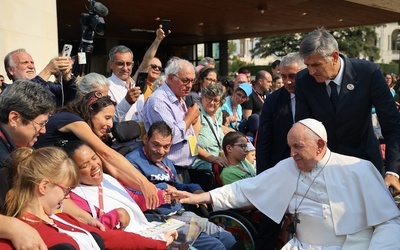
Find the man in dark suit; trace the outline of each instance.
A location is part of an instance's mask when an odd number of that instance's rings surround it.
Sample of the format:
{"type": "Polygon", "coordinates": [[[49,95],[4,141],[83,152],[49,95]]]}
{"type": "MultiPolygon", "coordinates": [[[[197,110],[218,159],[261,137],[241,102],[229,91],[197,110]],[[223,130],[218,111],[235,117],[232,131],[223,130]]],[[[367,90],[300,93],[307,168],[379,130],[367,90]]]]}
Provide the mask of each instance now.
{"type": "Polygon", "coordinates": [[[395,194],[400,192],[399,176],[400,170],[400,116],[386,82],[378,65],[364,60],[348,59],[339,54],[338,44],[334,37],[326,30],[322,28],[313,31],[306,36],[301,43],[299,53],[308,68],[296,74],[296,120],[307,118],[313,118],[322,122],[326,128],[328,133],[329,148],[334,152],[357,157],[371,161],[382,174],[384,169],[378,141],[374,135],[371,120],[371,107],[375,107],[382,130],[386,145],[386,159],[385,180],[387,185],[394,188],[395,194]]]}
{"type": "MultiPolygon", "coordinates": [[[[256,146],[257,166],[257,175],[263,171],[272,167],[280,161],[290,156],[290,149],[287,144],[287,135],[294,122],[295,88],[295,77],[296,73],[305,68],[303,60],[298,53],[290,53],[284,57],[280,63],[280,72],[284,86],[271,94],[267,96],[262,110],[258,132],[258,137],[256,146]]],[[[282,226],[276,223],[265,215],[261,217],[261,221],[255,241],[256,245],[256,249],[269,249],[274,250],[276,246],[278,235],[282,226]]]]}
{"type": "Polygon", "coordinates": [[[286,142],[287,134],[294,122],[295,88],[295,77],[296,73],[305,68],[302,58],[296,53],[290,53],[283,58],[280,64],[280,72],[283,81],[284,87],[279,89],[268,96],[267,97],[261,113],[256,152],[257,158],[257,174],[276,165],[280,161],[290,156],[290,150],[286,142]]]}

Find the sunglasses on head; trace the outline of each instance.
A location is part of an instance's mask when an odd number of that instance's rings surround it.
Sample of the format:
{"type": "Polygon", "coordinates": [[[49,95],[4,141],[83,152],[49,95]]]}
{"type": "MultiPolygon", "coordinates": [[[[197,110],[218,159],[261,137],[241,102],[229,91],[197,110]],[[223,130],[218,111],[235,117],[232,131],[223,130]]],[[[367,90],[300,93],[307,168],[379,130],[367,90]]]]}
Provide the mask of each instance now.
{"type": "Polygon", "coordinates": [[[99,99],[103,97],[111,98],[109,97],[111,96],[107,96],[109,95],[103,96],[104,95],[100,92],[95,92],[93,96],[89,99],[87,103],[88,105],[89,106],[96,102],[99,99]]]}

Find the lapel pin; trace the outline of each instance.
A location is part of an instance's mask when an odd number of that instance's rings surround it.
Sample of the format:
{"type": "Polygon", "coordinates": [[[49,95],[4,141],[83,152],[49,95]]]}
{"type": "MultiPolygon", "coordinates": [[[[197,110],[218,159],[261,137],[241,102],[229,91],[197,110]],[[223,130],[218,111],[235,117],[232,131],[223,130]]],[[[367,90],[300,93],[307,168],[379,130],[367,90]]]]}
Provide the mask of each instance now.
{"type": "Polygon", "coordinates": [[[350,89],[350,91],[354,89],[354,85],[352,84],[347,84],[347,86],[346,86],[349,91],[350,89]]]}

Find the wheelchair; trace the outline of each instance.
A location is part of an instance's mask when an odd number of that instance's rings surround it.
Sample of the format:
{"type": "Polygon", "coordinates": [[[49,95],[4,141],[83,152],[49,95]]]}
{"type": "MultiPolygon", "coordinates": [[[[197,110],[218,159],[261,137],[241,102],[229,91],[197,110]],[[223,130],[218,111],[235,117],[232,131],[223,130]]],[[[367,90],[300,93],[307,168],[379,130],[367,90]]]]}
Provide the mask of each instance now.
{"type": "Polygon", "coordinates": [[[124,156],[138,147],[143,145],[143,141],[137,140],[142,134],[142,130],[138,122],[129,120],[130,121],[114,122],[111,131],[112,136],[112,140],[118,143],[117,146],[113,146],[114,150],[115,150],[124,156]]]}
{"type": "MultiPolygon", "coordinates": [[[[209,211],[204,206],[200,206],[199,209],[189,209],[187,210],[192,211],[200,216],[208,218],[208,220],[220,226],[233,234],[236,239],[240,242],[243,249],[250,250],[255,249],[255,238],[257,234],[261,216],[262,214],[257,210],[250,210],[244,211],[232,209],[221,211],[209,211]]],[[[114,123],[112,130],[112,134],[115,140],[120,143],[135,141],[140,135],[141,129],[138,123],[134,121],[125,121],[123,122],[114,123]]],[[[209,190],[223,185],[220,176],[222,169],[218,164],[213,164],[212,171],[208,174],[212,175],[208,180],[212,179],[211,183],[206,184],[202,183],[199,183],[205,191],[209,191],[209,190]],[[207,187],[203,185],[208,185],[207,187]]],[[[285,217],[285,222],[280,235],[276,249],[281,249],[288,239],[285,233],[286,223],[289,219],[285,217]]],[[[124,156],[138,146],[123,146],[115,149],[124,156]]],[[[161,213],[159,212],[146,211],[146,216],[150,220],[155,220],[159,219],[161,213]]]]}

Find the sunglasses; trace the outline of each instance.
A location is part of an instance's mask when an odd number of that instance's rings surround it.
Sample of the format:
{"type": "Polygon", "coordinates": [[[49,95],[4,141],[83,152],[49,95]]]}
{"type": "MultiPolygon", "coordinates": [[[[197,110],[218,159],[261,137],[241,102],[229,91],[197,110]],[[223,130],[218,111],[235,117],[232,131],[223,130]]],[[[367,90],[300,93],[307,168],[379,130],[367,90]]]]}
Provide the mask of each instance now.
{"type": "Polygon", "coordinates": [[[91,98],[87,101],[87,105],[89,106],[95,103],[95,102],[103,97],[106,97],[110,99],[111,97],[108,95],[104,95],[100,92],[95,92],[91,98]]]}
{"type": "Polygon", "coordinates": [[[164,69],[162,67],[155,64],[150,64],[150,67],[153,69],[159,69],[157,70],[161,71],[164,69]]]}

